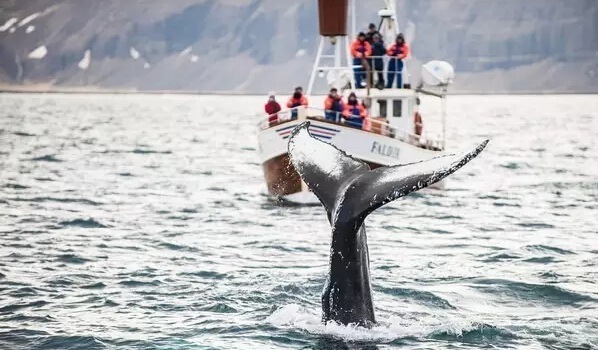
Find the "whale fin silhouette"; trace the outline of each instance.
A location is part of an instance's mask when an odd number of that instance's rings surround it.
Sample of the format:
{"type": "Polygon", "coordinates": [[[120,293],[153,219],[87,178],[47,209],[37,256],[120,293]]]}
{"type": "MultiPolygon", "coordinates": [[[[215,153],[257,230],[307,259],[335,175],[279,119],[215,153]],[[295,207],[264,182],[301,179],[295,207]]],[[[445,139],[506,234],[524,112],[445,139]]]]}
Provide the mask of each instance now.
{"type": "Polygon", "coordinates": [[[431,185],[450,175],[477,156],[487,146],[487,139],[472,150],[461,155],[446,155],[419,162],[377,168],[371,171],[366,164],[331,145],[314,138],[308,132],[309,121],[296,127],[290,138],[288,148],[292,163],[308,186],[319,199],[327,210],[330,222],[333,226],[338,222],[361,224],[367,215],[384,204],[431,185]]]}

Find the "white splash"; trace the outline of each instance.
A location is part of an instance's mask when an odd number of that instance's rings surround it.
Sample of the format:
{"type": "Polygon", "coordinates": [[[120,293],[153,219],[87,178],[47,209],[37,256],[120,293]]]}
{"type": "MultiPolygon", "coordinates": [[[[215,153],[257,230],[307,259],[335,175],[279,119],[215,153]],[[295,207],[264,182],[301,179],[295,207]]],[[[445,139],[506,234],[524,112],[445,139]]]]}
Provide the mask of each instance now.
{"type": "Polygon", "coordinates": [[[1,26],[0,27],[0,32],[3,32],[7,30],[13,26],[18,20],[19,19],[14,17],[9,19],[1,26]]]}
{"type": "Polygon", "coordinates": [[[9,33],[13,33],[17,30],[16,29],[15,27],[11,27],[9,30],[9,33]]]}
{"type": "Polygon", "coordinates": [[[79,60],[78,66],[80,69],[85,70],[90,66],[91,60],[90,51],[89,49],[85,51],[84,56],[80,61],[79,60]]]}
{"type": "Polygon", "coordinates": [[[133,47],[130,47],[130,54],[132,58],[136,60],[140,57],[140,53],[133,47]]]}
{"type": "Polygon", "coordinates": [[[192,55],[190,59],[190,61],[194,63],[198,62],[199,58],[197,55],[192,55]]]}
{"type": "Polygon", "coordinates": [[[147,62],[145,62],[143,67],[145,68],[143,69],[148,69],[152,66],[147,62]]]}
{"type": "Polygon", "coordinates": [[[450,317],[430,319],[423,321],[406,320],[399,317],[392,317],[387,320],[378,320],[378,324],[370,329],[354,325],[341,325],[334,322],[322,323],[320,314],[295,304],[289,304],[278,309],[265,320],[275,327],[287,329],[300,329],[312,334],[329,335],[349,341],[374,341],[389,342],[400,338],[411,337],[427,337],[436,332],[444,332],[457,336],[462,336],[466,332],[479,327],[479,322],[464,319],[460,317],[450,317]]]}
{"type": "Polygon", "coordinates": [[[22,27],[26,25],[41,15],[41,13],[39,12],[37,12],[33,14],[28,16],[19,22],[18,27],[22,27]]]}
{"type": "Polygon", "coordinates": [[[25,32],[28,34],[34,31],[35,30],[35,26],[31,25],[27,27],[25,32]]]}
{"type": "Polygon", "coordinates": [[[44,58],[47,54],[48,52],[46,47],[42,45],[43,46],[41,46],[29,53],[28,58],[33,59],[40,59],[44,58]]]}

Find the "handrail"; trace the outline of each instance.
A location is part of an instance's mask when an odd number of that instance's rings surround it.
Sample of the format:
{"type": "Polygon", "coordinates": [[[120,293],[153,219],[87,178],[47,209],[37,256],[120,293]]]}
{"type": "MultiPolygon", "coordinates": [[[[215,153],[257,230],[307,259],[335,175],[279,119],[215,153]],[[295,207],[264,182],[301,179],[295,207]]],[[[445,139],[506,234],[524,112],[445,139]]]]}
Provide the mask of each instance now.
{"type": "MultiPolygon", "coordinates": [[[[370,125],[366,128],[362,128],[363,131],[371,132],[385,136],[394,138],[404,142],[415,143],[426,148],[439,149],[444,149],[444,141],[425,137],[403,129],[398,128],[389,124],[388,122],[375,119],[366,116],[363,120],[363,125],[370,125]],[[378,132],[372,131],[377,130],[378,132]]],[[[351,125],[351,122],[346,120],[347,117],[342,116],[342,112],[335,111],[317,107],[309,107],[300,106],[289,108],[270,115],[258,122],[259,131],[271,128],[269,118],[276,115],[278,119],[277,125],[293,119],[291,117],[293,110],[298,112],[302,109],[307,110],[307,118],[319,120],[334,124],[347,125],[351,125]],[[330,120],[324,119],[326,112],[335,114],[335,120],[330,120]],[[310,109],[321,113],[321,115],[314,116],[309,114],[310,109]]],[[[350,114],[349,117],[358,118],[362,118],[357,115],[350,114]]]]}

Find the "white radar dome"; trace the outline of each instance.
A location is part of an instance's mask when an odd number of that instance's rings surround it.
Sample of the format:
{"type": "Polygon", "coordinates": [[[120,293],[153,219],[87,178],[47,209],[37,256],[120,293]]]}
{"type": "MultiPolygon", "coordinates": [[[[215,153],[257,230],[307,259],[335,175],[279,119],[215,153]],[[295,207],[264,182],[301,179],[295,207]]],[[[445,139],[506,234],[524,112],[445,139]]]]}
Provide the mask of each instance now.
{"type": "Polygon", "coordinates": [[[429,86],[437,86],[450,85],[452,82],[455,74],[452,66],[450,63],[443,61],[431,61],[421,66],[421,73],[422,79],[425,84],[429,86]]]}
{"type": "Polygon", "coordinates": [[[380,9],[378,13],[379,17],[385,18],[386,17],[392,17],[394,15],[394,11],[390,9],[386,9],[386,8],[384,9],[380,9]]]}

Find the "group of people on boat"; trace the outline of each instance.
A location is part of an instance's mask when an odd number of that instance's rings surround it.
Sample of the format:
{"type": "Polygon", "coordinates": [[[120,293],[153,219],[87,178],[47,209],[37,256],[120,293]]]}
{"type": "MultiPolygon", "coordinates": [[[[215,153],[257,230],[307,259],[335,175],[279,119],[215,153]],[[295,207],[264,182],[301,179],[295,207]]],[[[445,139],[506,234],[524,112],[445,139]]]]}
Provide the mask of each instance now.
{"type": "MultiPolygon", "coordinates": [[[[394,42],[387,48],[382,37],[375,24],[370,23],[368,33],[360,32],[357,36],[356,40],[352,43],[350,49],[353,59],[355,83],[357,88],[361,88],[367,86],[368,82],[366,73],[368,69],[376,73],[377,77],[376,87],[381,88],[392,88],[396,80],[396,88],[402,88],[402,72],[404,64],[403,61],[408,56],[410,51],[408,46],[402,33],[398,34],[394,42]],[[387,71],[387,79],[385,83],[384,79],[384,63],[383,59],[385,55],[389,56],[387,71]]],[[[369,81],[370,85],[374,85],[372,80],[369,81]]]]}
{"type": "MultiPolygon", "coordinates": [[[[342,117],[345,122],[349,126],[361,129],[364,125],[364,119],[368,117],[368,111],[364,102],[359,102],[355,93],[351,91],[345,103],[337,88],[331,88],[329,93],[324,102],[325,115],[325,119],[334,122],[340,122],[342,117]]],[[[287,108],[291,109],[291,120],[298,118],[298,109],[295,107],[308,107],[308,101],[303,92],[302,87],[296,87],[294,92],[289,98],[286,105],[287,108]]],[[[268,119],[270,126],[278,122],[278,114],[281,110],[281,106],[276,100],[274,92],[270,92],[268,100],[265,106],[265,111],[269,117],[268,119]]]]}
{"type": "MultiPolygon", "coordinates": [[[[287,102],[286,107],[291,109],[291,119],[298,119],[298,111],[296,107],[305,106],[303,107],[308,107],[308,101],[307,97],[303,94],[303,90],[300,86],[295,88],[294,93],[290,97],[287,102]]],[[[265,111],[269,116],[268,120],[270,125],[278,122],[278,114],[281,110],[281,106],[276,100],[274,92],[270,92],[268,100],[265,106],[265,111]]]]}

